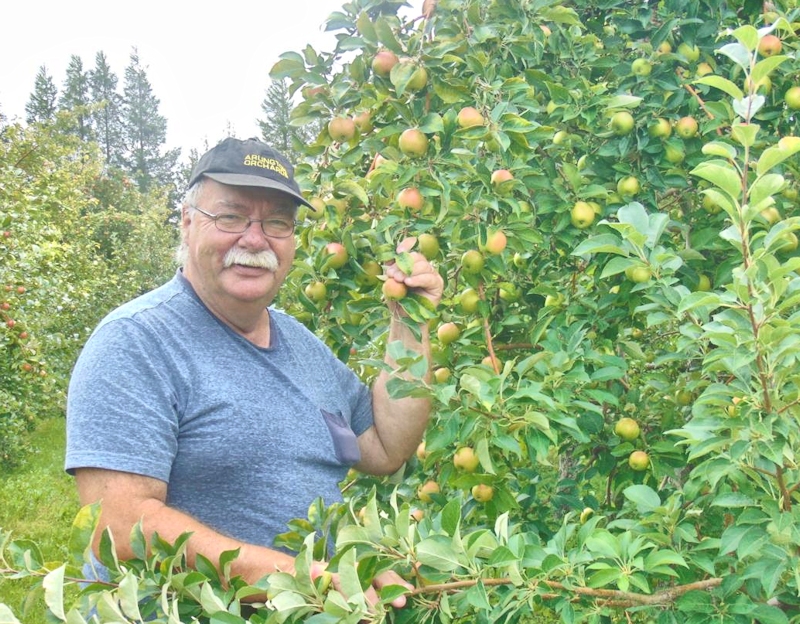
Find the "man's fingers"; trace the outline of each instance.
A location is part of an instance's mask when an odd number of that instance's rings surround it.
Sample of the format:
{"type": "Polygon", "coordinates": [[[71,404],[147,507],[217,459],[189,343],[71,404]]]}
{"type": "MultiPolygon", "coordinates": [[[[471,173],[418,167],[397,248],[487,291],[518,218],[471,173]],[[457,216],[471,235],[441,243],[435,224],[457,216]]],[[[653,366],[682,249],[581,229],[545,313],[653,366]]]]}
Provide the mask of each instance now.
{"type": "Polygon", "coordinates": [[[398,245],[396,249],[397,253],[403,253],[409,251],[413,248],[417,241],[417,237],[407,237],[401,241],[398,245]]]}
{"type": "MultiPolygon", "coordinates": [[[[389,571],[381,574],[373,579],[373,586],[379,590],[388,585],[400,585],[411,591],[415,588],[395,572],[389,571]]],[[[393,600],[392,599],[391,605],[396,608],[401,608],[405,606],[407,601],[405,596],[399,596],[393,600]]]]}

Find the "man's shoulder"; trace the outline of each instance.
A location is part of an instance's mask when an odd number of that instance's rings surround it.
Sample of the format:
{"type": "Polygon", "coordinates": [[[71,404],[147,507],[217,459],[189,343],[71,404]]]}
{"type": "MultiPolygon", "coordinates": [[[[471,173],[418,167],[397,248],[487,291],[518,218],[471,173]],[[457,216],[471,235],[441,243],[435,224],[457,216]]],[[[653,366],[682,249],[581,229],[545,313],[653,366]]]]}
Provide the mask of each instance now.
{"type": "Polygon", "coordinates": [[[145,323],[150,319],[155,319],[165,314],[174,313],[175,306],[191,299],[185,297],[188,293],[179,275],[175,275],[172,279],[160,286],[124,303],[109,313],[103,318],[98,327],[124,319],[137,320],[145,323]]]}

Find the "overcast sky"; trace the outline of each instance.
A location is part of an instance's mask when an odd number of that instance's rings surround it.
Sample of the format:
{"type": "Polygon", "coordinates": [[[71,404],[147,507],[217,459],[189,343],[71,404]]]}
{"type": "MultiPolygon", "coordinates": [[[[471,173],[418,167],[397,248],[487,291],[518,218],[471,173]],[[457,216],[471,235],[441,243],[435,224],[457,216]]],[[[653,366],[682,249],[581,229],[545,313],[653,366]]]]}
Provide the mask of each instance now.
{"type": "MultiPolygon", "coordinates": [[[[225,0],[219,3],[178,0],[139,0],[133,3],[117,3],[106,0],[42,0],[32,3],[13,0],[2,4],[3,35],[0,39],[0,110],[10,119],[25,120],[25,106],[34,88],[35,75],[43,64],[61,92],[67,67],[71,54],[81,56],[85,70],[93,68],[96,52],[104,51],[122,89],[125,68],[129,65],[132,47],[136,47],[156,97],[160,99],[160,113],[168,119],[168,146],[183,148],[183,158],[192,147],[200,148],[206,139],[212,145],[225,136],[229,122],[237,136],[244,138],[260,134],[256,119],[262,116],[261,107],[269,81],[268,72],[284,51],[301,51],[308,43],[319,51],[332,51],[336,37],[322,30],[328,16],[345,4],[347,0],[297,0],[279,1],[225,0]]],[[[411,0],[411,6],[420,7],[423,0],[411,0]]]]}

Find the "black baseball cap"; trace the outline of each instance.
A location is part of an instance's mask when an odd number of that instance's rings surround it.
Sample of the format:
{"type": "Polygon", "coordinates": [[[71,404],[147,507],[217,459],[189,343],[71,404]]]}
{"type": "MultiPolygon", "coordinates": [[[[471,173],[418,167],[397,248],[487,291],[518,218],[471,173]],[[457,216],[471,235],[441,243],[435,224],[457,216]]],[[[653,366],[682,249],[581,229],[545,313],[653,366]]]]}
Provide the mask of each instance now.
{"type": "Polygon", "coordinates": [[[189,188],[203,176],[225,185],[258,187],[274,189],[289,195],[312,210],[316,210],[302,195],[298,185],[294,179],[294,169],[285,156],[257,138],[244,140],[228,137],[207,152],[196,163],[188,183],[189,188]]]}

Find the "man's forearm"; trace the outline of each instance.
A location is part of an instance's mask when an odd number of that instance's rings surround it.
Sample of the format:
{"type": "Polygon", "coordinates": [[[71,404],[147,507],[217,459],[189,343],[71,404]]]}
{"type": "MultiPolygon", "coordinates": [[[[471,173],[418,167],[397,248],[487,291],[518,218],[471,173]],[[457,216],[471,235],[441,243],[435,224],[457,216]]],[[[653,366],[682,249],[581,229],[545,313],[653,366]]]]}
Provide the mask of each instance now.
{"type": "MultiPolygon", "coordinates": [[[[375,431],[385,452],[389,468],[397,469],[416,449],[427,425],[431,406],[427,398],[406,397],[397,399],[390,398],[387,388],[387,384],[392,375],[384,370],[377,379],[373,387],[373,406],[375,431]]],[[[423,326],[419,327],[421,334],[419,339],[402,319],[394,317],[390,326],[388,342],[400,341],[406,349],[414,351],[424,356],[429,365],[424,380],[430,380],[430,346],[427,327],[423,326]]],[[[396,364],[387,353],[385,357],[386,363],[394,369],[396,364]]],[[[396,374],[403,378],[415,380],[408,371],[396,374]]]]}
{"type": "Polygon", "coordinates": [[[239,556],[231,563],[231,576],[241,576],[247,583],[254,583],[265,575],[277,571],[294,573],[294,557],[276,550],[240,541],[223,535],[184,513],[156,500],[142,506],[143,515],[142,520],[145,535],[150,536],[155,533],[168,542],[173,543],[182,533],[191,532],[187,550],[187,563],[193,568],[198,553],[217,565],[223,552],[240,549],[239,556]]]}

